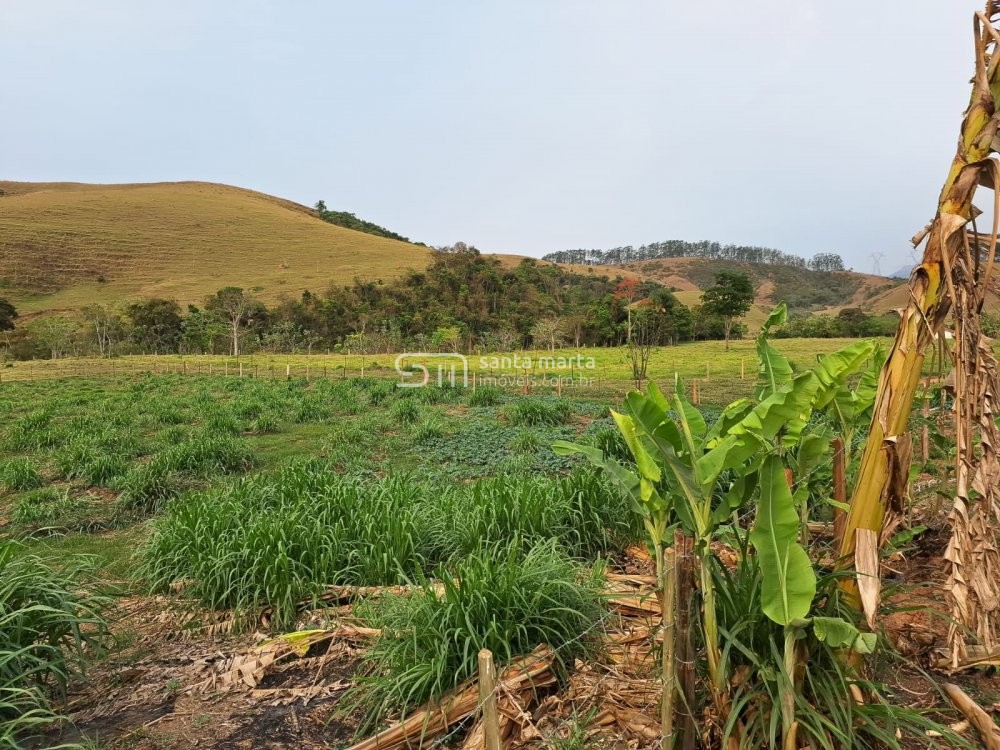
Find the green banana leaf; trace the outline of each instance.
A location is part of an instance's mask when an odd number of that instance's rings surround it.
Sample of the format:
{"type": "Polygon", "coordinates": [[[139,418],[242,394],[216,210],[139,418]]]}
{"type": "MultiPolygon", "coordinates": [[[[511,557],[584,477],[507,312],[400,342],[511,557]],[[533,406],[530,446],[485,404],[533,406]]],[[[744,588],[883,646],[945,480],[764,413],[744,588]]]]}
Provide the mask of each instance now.
{"type": "Polygon", "coordinates": [[[816,576],[807,553],[798,543],[799,523],[781,459],[776,456],[769,456],[761,469],[759,500],[756,523],[750,533],[750,540],[756,551],[763,576],[761,594],[762,610],[767,617],[782,626],[797,625],[807,617],[816,591],[816,576]]]}

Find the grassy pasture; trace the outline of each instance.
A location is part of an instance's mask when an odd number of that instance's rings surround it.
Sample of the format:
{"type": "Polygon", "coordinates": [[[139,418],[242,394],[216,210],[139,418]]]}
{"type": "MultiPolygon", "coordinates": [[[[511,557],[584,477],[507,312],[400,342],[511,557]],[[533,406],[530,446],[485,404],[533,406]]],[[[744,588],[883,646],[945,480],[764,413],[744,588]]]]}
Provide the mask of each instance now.
{"type": "MultiPolygon", "coordinates": [[[[347,354],[279,355],[257,354],[237,358],[222,356],[194,355],[129,356],[113,360],[82,358],[6,363],[0,370],[0,383],[66,377],[92,377],[112,375],[136,375],[143,372],[234,377],[242,376],[278,380],[288,377],[315,380],[341,380],[362,375],[396,381],[395,354],[347,354]]],[[[509,394],[524,392],[523,378],[528,377],[530,393],[556,393],[556,379],[563,380],[559,390],[565,395],[576,393],[588,398],[618,398],[633,387],[626,348],[567,348],[551,351],[530,350],[503,354],[467,355],[469,383],[474,372],[479,384],[492,382],[509,394]]],[[[697,380],[701,402],[721,405],[749,393],[756,374],[756,357],[752,340],[733,341],[728,352],[721,341],[697,342],[658,348],[649,359],[648,378],[670,388],[675,374],[686,382],[690,394],[690,380],[697,380]]],[[[809,366],[818,356],[838,350],[851,341],[847,339],[779,339],[773,344],[799,366],[809,366]]],[[[444,378],[453,362],[461,379],[460,362],[434,355],[405,358],[402,366],[426,364],[432,381],[436,381],[439,363],[446,368],[444,378]]]]}

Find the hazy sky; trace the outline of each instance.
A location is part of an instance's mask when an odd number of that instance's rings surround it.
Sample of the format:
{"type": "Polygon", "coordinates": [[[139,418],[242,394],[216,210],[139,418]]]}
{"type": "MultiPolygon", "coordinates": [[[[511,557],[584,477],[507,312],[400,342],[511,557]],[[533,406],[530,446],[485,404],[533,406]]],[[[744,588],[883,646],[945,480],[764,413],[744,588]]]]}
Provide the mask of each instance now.
{"type": "Polygon", "coordinates": [[[952,155],[972,69],[971,17],[982,4],[955,0],[868,1],[758,0],[691,2],[640,0],[243,0],[0,0],[0,179],[135,182],[199,179],[249,187],[312,205],[318,198],[432,245],[464,240],[488,251],[536,254],[574,247],[606,247],[672,238],[762,244],[809,256],[818,251],[838,251],[858,270],[870,270],[872,251],[886,252],[882,267],[887,273],[910,259],[908,238],[928,220],[952,155]]]}

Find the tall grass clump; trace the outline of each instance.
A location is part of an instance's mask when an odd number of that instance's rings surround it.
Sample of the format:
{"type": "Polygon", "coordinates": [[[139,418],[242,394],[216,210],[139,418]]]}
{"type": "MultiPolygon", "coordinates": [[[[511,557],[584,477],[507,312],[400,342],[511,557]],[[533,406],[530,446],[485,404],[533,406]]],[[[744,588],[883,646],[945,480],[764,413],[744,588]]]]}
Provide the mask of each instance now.
{"type": "Polygon", "coordinates": [[[540,426],[554,426],[567,422],[572,414],[570,402],[560,399],[521,398],[505,408],[504,413],[511,425],[540,426]]]}
{"type": "Polygon", "coordinates": [[[383,631],[365,657],[370,675],[361,678],[353,698],[367,709],[370,725],[399,710],[404,712],[439,696],[476,674],[478,651],[489,648],[501,663],[528,653],[542,643],[553,647],[563,663],[572,664],[573,659],[586,651],[596,637],[603,612],[599,599],[601,570],[590,571],[567,557],[552,539],[523,550],[519,539],[509,543],[484,546],[452,565],[435,571],[440,584],[425,578],[419,591],[407,596],[386,597],[362,608],[367,622],[383,631]]]}
{"type": "Polygon", "coordinates": [[[27,458],[19,457],[5,460],[0,466],[0,489],[9,492],[23,491],[40,487],[46,482],[33,461],[27,458]]]}
{"type": "Polygon", "coordinates": [[[504,400],[504,393],[498,386],[481,386],[471,393],[468,400],[469,405],[473,407],[494,407],[500,405],[504,400]]]}
{"type": "Polygon", "coordinates": [[[59,489],[52,486],[26,493],[18,498],[13,507],[11,519],[14,523],[29,526],[54,525],[66,520],[76,515],[77,505],[66,489],[59,489]]]}
{"type": "Polygon", "coordinates": [[[15,749],[29,743],[34,732],[58,718],[51,709],[51,698],[62,691],[71,677],[82,673],[86,655],[100,646],[106,633],[106,624],[101,614],[108,601],[94,592],[88,581],[92,566],[84,559],[62,561],[58,571],[36,556],[24,554],[23,549],[13,541],[0,541],[0,696],[0,747],[15,749]]]}
{"type": "Polygon", "coordinates": [[[484,538],[497,541],[519,540],[525,549],[552,537],[568,555],[577,558],[587,558],[625,547],[642,535],[641,526],[623,494],[610,486],[593,470],[583,470],[562,478],[523,476],[500,476],[457,487],[442,494],[425,508],[437,557],[453,558],[473,552],[484,538]]]}
{"type": "Polygon", "coordinates": [[[414,426],[412,435],[415,441],[419,443],[442,437],[445,433],[444,425],[440,419],[435,416],[429,416],[414,426]]]}
{"type": "Polygon", "coordinates": [[[393,390],[391,385],[384,383],[378,382],[367,388],[367,400],[369,405],[376,407],[384,405],[390,399],[393,390]]]}
{"type": "Polygon", "coordinates": [[[420,415],[420,409],[416,401],[408,398],[398,400],[394,403],[391,409],[391,416],[397,423],[407,425],[412,424],[418,420],[420,415]]]}
{"type": "Polygon", "coordinates": [[[333,474],[316,461],[292,465],[272,476],[249,477],[226,488],[191,494],[172,504],[143,553],[142,572],[156,590],[164,590],[175,580],[193,580],[188,591],[210,607],[248,610],[270,604],[276,627],[289,626],[302,602],[319,594],[325,584],[389,585],[413,580],[430,561],[426,556],[428,536],[417,508],[426,489],[405,479],[388,479],[374,484],[333,474]]]}

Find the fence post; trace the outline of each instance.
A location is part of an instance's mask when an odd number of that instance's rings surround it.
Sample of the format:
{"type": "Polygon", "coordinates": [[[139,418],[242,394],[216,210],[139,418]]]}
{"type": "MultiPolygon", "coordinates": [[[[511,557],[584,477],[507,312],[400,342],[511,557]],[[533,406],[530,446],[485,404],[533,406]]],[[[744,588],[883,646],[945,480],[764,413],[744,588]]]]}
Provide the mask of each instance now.
{"type": "Polygon", "coordinates": [[[485,744],[485,750],[501,750],[499,726],[499,716],[497,704],[495,680],[496,674],[492,652],[483,648],[478,654],[479,680],[479,701],[482,708],[482,718],[484,726],[485,744]]]}
{"type": "Polygon", "coordinates": [[[243,365],[242,361],[240,362],[239,363],[239,372],[238,374],[241,379],[243,376],[243,365]]]}
{"type": "Polygon", "coordinates": [[[745,379],[745,358],[741,358],[740,379],[743,380],[745,379]]]}
{"type": "Polygon", "coordinates": [[[663,640],[661,654],[661,750],[672,750],[674,729],[675,653],[675,604],[677,584],[677,571],[675,561],[675,549],[670,547],[663,550],[662,606],[662,636],[663,640]]]}
{"type": "Polygon", "coordinates": [[[476,392],[477,384],[477,373],[474,371],[472,374],[472,392],[474,393],[476,392]]]}
{"type": "Polygon", "coordinates": [[[695,405],[699,405],[698,382],[696,379],[692,379],[692,403],[695,405]]]}
{"type": "Polygon", "coordinates": [[[290,380],[290,364],[286,364],[286,380],[290,380]]]}

